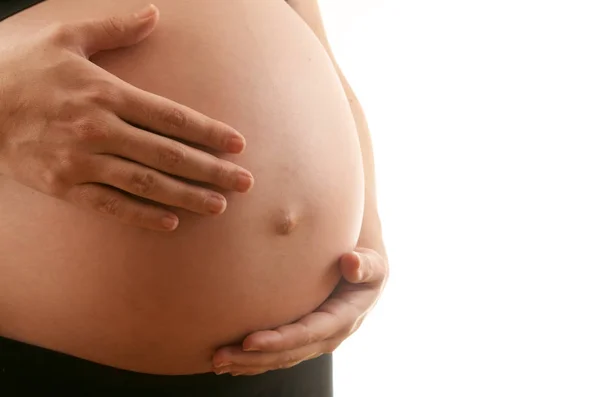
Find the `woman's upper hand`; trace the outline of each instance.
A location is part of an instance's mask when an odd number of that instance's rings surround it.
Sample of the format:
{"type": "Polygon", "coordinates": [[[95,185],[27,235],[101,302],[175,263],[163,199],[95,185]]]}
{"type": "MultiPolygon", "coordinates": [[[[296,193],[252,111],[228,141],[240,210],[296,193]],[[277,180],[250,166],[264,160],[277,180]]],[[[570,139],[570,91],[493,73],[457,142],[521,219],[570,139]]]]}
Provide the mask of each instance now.
{"type": "Polygon", "coordinates": [[[255,375],[271,370],[291,367],[301,362],[333,351],[361,325],[366,315],[376,303],[382,292],[388,276],[388,265],[386,259],[374,250],[365,248],[356,248],[354,252],[343,255],[339,263],[343,278],[334,292],[318,309],[292,324],[282,326],[274,330],[258,331],[246,337],[241,346],[229,346],[219,349],[213,357],[214,371],[219,374],[226,373],[237,375],[255,375]]]}
{"type": "Polygon", "coordinates": [[[182,142],[204,146],[219,152],[238,153],[244,149],[245,141],[241,134],[229,126],[167,99],[139,89],[123,81],[89,61],[89,57],[100,51],[133,45],[145,39],[154,29],[159,18],[156,7],[149,7],[137,14],[49,26],[21,43],[0,50],[0,174],[48,195],[62,199],[81,207],[109,215],[125,223],[156,230],[173,230],[179,220],[171,211],[146,199],[165,205],[182,208],[200,214],[219,214],[226,208],[225,198],[215,191],[186,181],[201,182],[224,189],[244,192],[250,189],[254,179],[247,170],[182,142]]]}

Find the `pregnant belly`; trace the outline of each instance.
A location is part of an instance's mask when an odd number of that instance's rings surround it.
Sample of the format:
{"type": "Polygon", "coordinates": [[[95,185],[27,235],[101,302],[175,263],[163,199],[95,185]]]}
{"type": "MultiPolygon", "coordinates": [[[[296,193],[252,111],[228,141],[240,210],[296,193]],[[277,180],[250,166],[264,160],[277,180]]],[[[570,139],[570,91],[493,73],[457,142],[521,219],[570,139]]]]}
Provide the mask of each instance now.
{"type": "MultiPolygon", "coordinates": [[[[363,206],[363,173],[357,135],[347,100],[327,55],[312,32],[282,0],[181,1],[154,0],[161,11],[160,25],[150,38],[135,47],[99,54],[91,60],[128,82],[181,103],[238,128],[248,142],[244,154],[225,157],[253,172],[255,187],[247,194],[226,193],[229,208],[219,217],[201,217],[179,209],[180,227],[173,233],[161,233],[129,227],[76,208],[0,177],[0,334],[104,364],[135,371],[165,374],[189,374],[209,371],[211,354],[221,345],[240,342],[247,333],[288,323],[315,309],[329,295],[339,279],[337,258],[354,247],[360,230],[363,206]]],[[[25,35],[54,20],[68,21],[129,11],[144,4],[146,0],[50,0],[0,23],[0,40],[25,35]]]]}

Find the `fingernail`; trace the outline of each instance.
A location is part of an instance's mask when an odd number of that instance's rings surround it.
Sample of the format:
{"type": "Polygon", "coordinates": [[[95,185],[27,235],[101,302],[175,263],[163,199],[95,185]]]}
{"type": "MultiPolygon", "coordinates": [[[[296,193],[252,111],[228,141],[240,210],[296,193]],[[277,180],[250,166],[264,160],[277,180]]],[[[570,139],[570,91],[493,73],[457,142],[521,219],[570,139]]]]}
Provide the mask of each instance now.
{"type": "Polygon", "coordinates": [[[244,147],[244,141],[242,138],[238,137],[232,137],[227,141],[226,148],[227,150],[233,152],[240,152],[244,147]]]}
{"type": "Polygon", "coordinates": [[[225,201],[220,196],[214,195],[208,198],[207,202],[207,206],[210,212],[214,214],[220,214],[224,209],[225,205],[225,201]]]}
{"type": "Polygon", "coordinates": [[[225,368],[221,369],[219,369],[215,370],[215,374],[220,375],[224,374],[229,372],[229,370],[225,368]]]}
{"type": "Polygon", "coordinates": [[[223,362],[217,363],[215,366],[215,368],[221,368],[232,364],[231,362],[225,361],[223,362]]]}
{"type": "Polygon", "coordinates": [[[149,4],[141,10],[136,13],[135,12],[135,17],[141,20],[149,19],[151,17],[157,12],[156,6],[152,5],[154,4],[149,4]]]}
{"type": "Polygon", "coordinates": [[[168,230],[174,230],[178,225],[179,220],[176,216],[170,215],[166,216],[162,218],[162,226],[168,230]]]}
{"type": "Polygon", "coordinates": [[[255,347],[250,347],[248,348],[243,348],[243,351],[250,352],[254,352],[259,351],[261,350],[255,347]]]}
{"type": "Polygon", "coordinates": [[[252,187],[253,183],[253,179],[251,175],[245,172],[240,172],[238,175],[235,188],[240,192],[244,192],[248,190],[252,187]]]}

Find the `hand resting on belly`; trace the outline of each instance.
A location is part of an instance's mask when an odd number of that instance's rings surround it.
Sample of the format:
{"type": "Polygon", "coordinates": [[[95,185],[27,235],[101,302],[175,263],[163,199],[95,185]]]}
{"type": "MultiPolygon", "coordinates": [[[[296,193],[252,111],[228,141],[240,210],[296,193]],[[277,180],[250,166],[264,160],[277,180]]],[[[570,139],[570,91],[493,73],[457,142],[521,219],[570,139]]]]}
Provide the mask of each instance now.
{"type": "MultiPolygon", "coordinates": [[[[0,233],[0,332],[4,335],[116,367],[150,373],[178,374],[210,371],[212,354],[221,345],[239,342],[250,332],[290,323],[317,308],[331,293],[339,279],[338,258],[355,247],[361,224],[364,189],[360,149],[348,103],[326,53],[313,35],[282,2],[262,2],[260,7],[243,8],[253,2],[160,2],[162,23],[150,37],[133,47],[104,52],[93,58],[96,65],[137,88],[183,105],[183,111],[194,109],[221,123],[217,129],[231,135],[242,133],[247,144],[243,152],[217,149],[214,158],[239,172],[250,170],[255,181],[251,190],[232,188],[232,173],[222,172],[224,187],[214,181],[214,190],[227,200],[227,210],[216,217],[199,216],[186,206],[163,202],[179,217],[179,228],[168,234],[106,220],[56,197],[36,191],[34,185],[0,177],[0,207],[7,208],[0,233]]],[[[125,3],[114,1],[91,1],[84,3],[54,0],[19,15],[22,20],[42,20],[46,14],[65,23],[82,18],[93,9],[99,16],[125,3]]],[[[171,123],[153,125],[122,117],[130,123],[161,132],[153,137],[191,140],[174,133],[171,123]]],[[[206,163],[199,161],[178,172],[166,169],[164,174],[187,178],[186,170],[200,171],[206,163]]],[[[177,156],[162,156],[173,160],[169,166],[184,164],[177,156]]],[[[92,103],[107,104],[106,100],[92,95],[92,103]]],[[[102,142],[105,137],[91,134],[94,142],[102,142]]],[[[200,136],[205,129],[197,128],[192,136],[200,136]]],[[[131,199],[139,190],[122,196],[131,199]]],[[[144,155],[134,149],[130,156],[144,155]]],[[[206,182],[204,175],[194,178],[206,182]]]]}
{"type": "Polygon", "coordinates": [[[240,153],[246,144],[243,136],[231,127],[171,100],[140,90],[86,60],[99,51],[134,45],[146,38],[156,26],[158,20],[155,6],[122,19],[120,32],[108,19],[89,21],[68,25],[58,24],[47,28],[35,36],[2,51],[0,70],[3,97],[12,98],[0,114],[0,175],[43,193],[118,219],[126,223],[156,230],[174,230],[179,220],[174,213],[149,201],[182,208],[198,214],[220,214],[225,210],[226,200],[222,195],[209,188],[187,183],[183,179],[211,184],[225,190],[248,191],[253,183],[251,172],[196,148],[201,145],[217,151],[240,153]],[[184,141],[195,144],[189,147],[184,141]]]}

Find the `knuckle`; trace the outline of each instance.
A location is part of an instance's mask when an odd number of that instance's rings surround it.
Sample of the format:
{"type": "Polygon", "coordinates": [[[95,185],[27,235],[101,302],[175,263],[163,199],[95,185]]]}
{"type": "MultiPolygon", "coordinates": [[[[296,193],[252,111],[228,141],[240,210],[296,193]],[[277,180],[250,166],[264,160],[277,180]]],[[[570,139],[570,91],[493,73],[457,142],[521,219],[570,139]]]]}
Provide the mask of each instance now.
{"type": "Polygon", "coordinates": [[[130,185],[132,190],[134,194],[142,195],[146,195],[152,192],[156,188],[157,180],[155,176],[150,172],[136,172],[131,175],[130,181],[130,185]]]}
{"type": "Polygon", "coordinates": [[[80,117],[86,113],[82,102],[74,95],[63,95],[56,99],[56,104],[55,117],[57,121],[68,123],[72,123],[80,117]]]}
{"type": "Polygon", "coordinates": [[[184,129],[188,126],[189,122],[188,116],[181,110],[175,107],[169,107],[164,110],[161,116],[162,120],[166,123],[169,128],[177,130],[184,129]]]}
{"type": "Polygon", "coordinates": [[[54,170],[46,169],[41,175],[42,182],[44,186],[44,192],[52,196],[59,197],[63,195],[66,190],[66,184],[63,177],[58,173],[54,170]]]}
{"type": "Polygon", "coordinates": [[[90,185],[82,185],[77,188],[70,196],[74,202],[80,205],[94,201],[95,193],[95,189],[90,185]]]}
{"type": "Polygon", "coordinates": [[[108,36],[114,37],[119,36],[126,31],[126,25],[124,21],[120,18],[115,16],[111,16],[103,21],[101,25],[108,36]]]}
{"type": "Polygon", "coordinates": [[[302,325],[302,336],[304,344],[304,345],[308,345],[313,343],[317,340],[315,335],[306,324],[302,323],[298,323],[302,325]]]}
{"type": "Polygon", "coordinates": [[[232,179],[230,170],[228,166],[224,163],[220,161],[216,161],[214,165],[212,171],[212,178],[214,182],[221,182],[221,183],[230,181],[232,179]]]}
{"type": "Polygon", "coordinates": [[[108,105],[116,103],[120,101],[121,99],[120,91],[118,89],[115,85],[108,81],[102,80],[98,80],[90,83],[85,92],[85,95],[88,101],[92,102],[93,104],[102,106],[106,107],[108,105]]]}
{"type": "Polygon", "coordinates": [[[58,174],[66,178],[76,169],[77,155],[73,151],[69,150],[61,150],[57,155],[56,169],[58,174]]]}
{"type": "Polygon", "coordinates": [[[176,166],[184,162],[186,158],[186,153],[183,145],[176,143],[163,147],[159,148],[158,155],[158,161],[160,165],[170,167],[176,166]]]}
{"type": "Polygon", "coordinates": [[[203,192],[199,193],[188,189],[184,189],[179,196],[179,200],[180,204],[183,208],[187,208],[190,209],[198,207],[199,203],[206,203],[207,197],[206,199],[207,194],[203,192]],[[201,197],[201,199],[198,198],[201,197]]]}
{"type": "Polygon", "coordinates": [[[119,198],[112,196],[104,196],[100,195],[94,203],[94,206],[97,211],[110,215],[116,215],[119,213],[121,206],[121,201],[119,198]]]}
{"type": "Polygon", "coordinates": [[[106,122],[96,118],[88,117],[83,117],[73,123],[73,130],[74,136],[79,142],[88,143],[95,143],[103,141],[108,137],[109,132],[109,128],[106,122]]]}
{"type": "Polygon", "coordinates": [[[69,182],[77,165],[77,160],[75,154],[69,150],[62,150],[55,154],[55,158],[51,167],[49,167],[42,172],[41,176],[46,192],[57,197],[64,195],[69,186],[69,182]]]}
{"type": "Polygon", "coordinates": [[[47,26],[42,32],[44,34],[54,43],[63,45],[69,43],[73,34],[73,27],[67,24],[58,22],[54,22],[47,26]]]}

